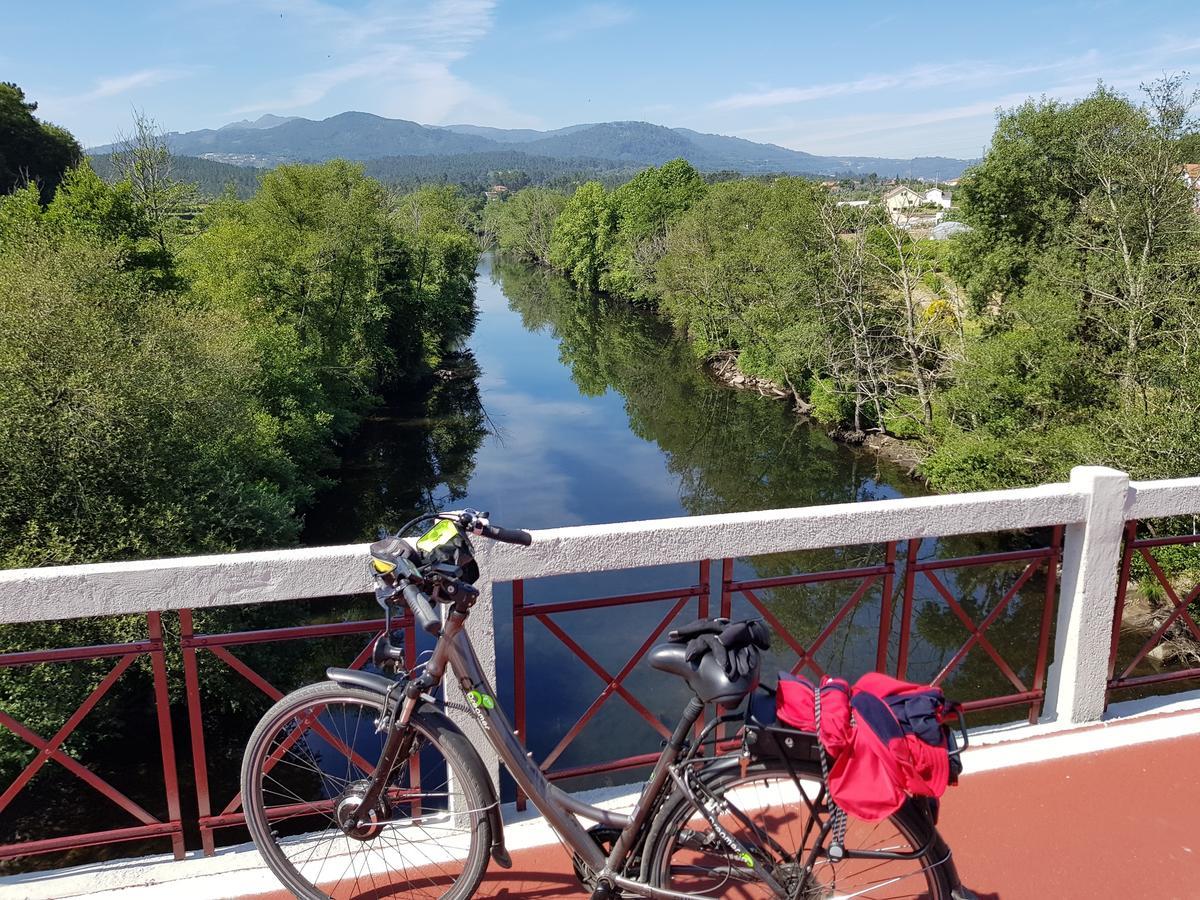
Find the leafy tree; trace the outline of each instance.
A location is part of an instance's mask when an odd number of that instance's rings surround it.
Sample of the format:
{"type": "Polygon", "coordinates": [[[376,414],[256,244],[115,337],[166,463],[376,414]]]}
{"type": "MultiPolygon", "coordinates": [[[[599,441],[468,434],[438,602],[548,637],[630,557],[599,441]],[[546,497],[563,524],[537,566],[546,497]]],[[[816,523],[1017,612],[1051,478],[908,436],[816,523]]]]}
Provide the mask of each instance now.
{"type": "Polygon", "coordinates": [[[42,203],[48,203],[64,173],[81,159],[82,151],[77,141],[65,129],[37,120],[33,114],[38,104],[27,100],[22,89],[10,82],[0,82],[0,195],[26,183],[37,185],[42,203]]]}
{"type": "Polygon", "coordinates": [[[606,269],[600,280],[600,286],[611,293],[634,299],[649,299],[654,296],[655,266],[665,252],[668,227],[705,194],[707,186],[704,180],[686,160],[676,159],[659,168],[649,167],[612,193],[611,205],[615,213],[616,233],[607,254],[606,269]]]}
{"type": "Polygon", "coordinates": [[[924,470],[940,486],[950,488],[1011,484],[1064,477],[1071,465],[1090,461],[1118,465],[1138,475],[1180,474],[1200,467],[1200,460],[1172,422],[1193,421],[1197,411],[1193,358],[1196,345],[1200,224],[1179,173],[1179,138],[1189,126],[1189,99],[1179,78],[1168,78],[1147,87],[1148,102],[1142,107],[1104,88],[1076,104],[1030,103],[1002,117],[987,157],[971,176],[965,212],[977,231],[963,237],[954,267],[972,289],[983,318],[945,398],[949,422],[924,470]],[[1032,165],[1047,187],[1038,194],[1020,168],[1032,165]],[[1039,158],[1036,142],[1047,148],[1039,158]]]}
{"type": "Polygon", "coordinates": [[[578,188],[565,205],[555,224],[551,245],[550,261],[553,266],[568,275],[577,285],[589,289],[598,289],[605,262],[605,257],[612,239],[614,228],[613,211],[603,185],[595,181],[589,181],[578,188]]]}
{"type": "Polygon", "coordinates": [[[817,367],[822,327],[817,311],[817,285],[829,247],[821,224],[819,195],[812,185],[801,179],[787,178],[768,185],[752,181],[725,182],[712,187],[704,198],[681,217],[668,236],[666,252],[657,269],[664,311],[692,337],[701,356],[728,349],[739,351],[742,370],[784,382],[799,394],[797,383],[817,367]]]}
{"type": "Polygon", "coordinates": [[[9,567],[223,550],[291,541],[297,531],[288,496],[276,486],[290,467],[256,399],[243,390],[258,368],[239,321],[228,312],[199,312],[167,296],[147,304],[139,280],[124,269],[119,251],[85,233],[59,233],[38,224],[15,235],[6,230],[0,262],[0,452],[5,460],[0,479],[0,565],[9,567]]]}
{"type": "Polygon", "coordinates": [[[524,188],[505,201],[489,203],[484,212],[484,229],[495,241],[498,248],[504,253],[523,259],[549,265],[555,222],[568,201],[562,192],[543,188],[524,188]]]}
{"type": "Polygon", "coordinates": [[[364,178],[359,169],[342,161],[316,166],[284,166],[265,176],[259,193],[245,204],[231,199],[215,204],[207,214],[204,229],[182,252],[182,268],[195,297],[211,308],[231,311],[247,319],[264,365],[252,388],[280,420],[290,451],[303,460],[306,471],[314,472],[331,462],[328,452],[332,440],[351,431],[368,401],[375,374],[389,362],[390,350],[383,340],[387,308],[380,293],[380,270],[394,244],[389,221],[389,200],[381,186],[364,178]]]}
{"type": "MultiPolygon", "coordinates": [[[[459,191],[451,187],[426,187],[400,198],[393,218],[399,242],[399,255],[407,259],[407,267],[403,274],[394,265],[387,270],[385,283],[392,283],[387,302],[397,313],[392,319],[418,323],[420,344],[400,345],[410,353],[418,346],[424,346],[424,355],[417,360],[436,365],[446,353],[469,335],[474,323],[474,279],[479,247],[470,230],[475,223],[475,215],[459,191]]],[[[399,368],[413,371],[411,356],[407,365],[402,355],[399,368]]]]}

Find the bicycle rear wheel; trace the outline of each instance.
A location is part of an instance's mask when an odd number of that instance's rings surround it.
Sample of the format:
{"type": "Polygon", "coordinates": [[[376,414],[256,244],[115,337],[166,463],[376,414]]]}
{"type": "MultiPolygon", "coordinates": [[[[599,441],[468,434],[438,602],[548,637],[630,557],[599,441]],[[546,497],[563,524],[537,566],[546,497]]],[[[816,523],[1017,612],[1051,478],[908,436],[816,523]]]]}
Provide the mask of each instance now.
{"type": "Polygon", "coordinates": [[[375,733],[375,723],[384,712],[383,698],[367,690],[326,682],[305,687],[284,697],[266,713],[251,737],[242,763],[242,797],[248,828],[267,865],[291,892],[305,900],[391,898],[464,900],[474,893],[486,867],[491,838],[486,808],[490,794],[463,761],[473,751],[467,739],[436,716],[416,714],[410,722],[417,735],[411,754],[398,762],[388,778],[386,790],[365,824],[352,828],[349,814],[357,810],[369,776],[381,755],[385,735],[375,733]]]}
{"type": "Polygon", "coordinates": [[[797,900],[835,900],[839,898],[952,900],[951,886],[947,871],[949,852],[926,815],[912,801],[890,818],[876,823],[847,819],[846,850],[914,854],[910,859],[847,858],[836,862],[828,856],[828,838],[815,854],[811,853],[821,831],[799,791],[815,799],[820,791],[820,772],[797,768],[799,785],[784,764],[771,762],[751,765],[744,776],[735,769],[707,784],[721,805],[717,823],[740,843],[762,854],[756,861],[738,858],[695,805],[681,795],[660,814],[649,835],[644,874],[654,885],[674,891],[715,897],[766,898],[774,894],[756,874],[765,863],[771,865],[776,880],[797,900]]]}

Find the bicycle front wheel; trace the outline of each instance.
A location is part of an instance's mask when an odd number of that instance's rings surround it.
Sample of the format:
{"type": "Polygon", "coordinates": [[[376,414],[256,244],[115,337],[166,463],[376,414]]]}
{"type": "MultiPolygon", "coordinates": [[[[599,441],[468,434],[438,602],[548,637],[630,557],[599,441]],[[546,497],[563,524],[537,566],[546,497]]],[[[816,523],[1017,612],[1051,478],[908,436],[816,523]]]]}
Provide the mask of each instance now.
{"type": "Polygon", "coordinates": [[[268,867],[293,894],[304,899],[394,898],[465,900],[475,892],[486,867],[491,838],[486,808],[491,794],[463,761],[474,751],[467,740],[438,716],[416,713],[410,723],[416,734],[411,754],[389,772],[383,795],[361,825],[353,825],[369,777],[381,756],[385,735],[376,731],[376,722],[384,715],[383,698],[367,690],[326,682],[305,687],[279,700],[260,721],[245,751],[241,779],[243,804],[248,828],[268,867]]]}
{"type": "Polygon", "coordinates": [[[828,853],[829,838],[820,841],[821,823],[827,814],[819,807],[816,821],[800,793],[801,789],[815,802],[820,792],[820,772],[797,768],[799,785],[783,763],[759,763],[748,768],[745,775],[734,769],[707,785],[720,810],[716,818],[722,830],[755,853],[752,859],[737,855],[694,804],[680,796],[661,813],[649,837],[644,874],[656,886],[683,893],[715,897],[768,898],[776,894],[759,876],[767,865],[787,896],[805,900],[836,900],[840,898],[922,898],[952,900],[947,865],[949,853],[926,815],[911,801],[890,818],[877,823],[848,819],[844,845],[850,856],[836,861],[828,853]],[[862,851],[897,855],[911,858],[854,857],[862,851]]]}

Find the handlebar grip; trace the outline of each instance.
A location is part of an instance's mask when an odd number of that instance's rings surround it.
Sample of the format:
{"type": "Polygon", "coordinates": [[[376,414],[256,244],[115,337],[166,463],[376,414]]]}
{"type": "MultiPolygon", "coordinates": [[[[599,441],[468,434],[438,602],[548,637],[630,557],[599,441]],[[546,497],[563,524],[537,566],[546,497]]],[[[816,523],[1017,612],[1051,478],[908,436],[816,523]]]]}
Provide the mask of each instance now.
{"type": "Polygon", "coordinates": [[[403,588],[402,595],[420,627],[431,635],[438,635],[441,631],[441,622],[437,616],[428,598],[416,585],[408,584],[403,588]]]}
{"type": "Polygon", "coordinates": [[[508,529],[497,526],[489,525],[483,532],[484,536],[502,542],[524,546],[530,546],[532,539],[531,535],[526,531],[518,529],[508,529]]]}

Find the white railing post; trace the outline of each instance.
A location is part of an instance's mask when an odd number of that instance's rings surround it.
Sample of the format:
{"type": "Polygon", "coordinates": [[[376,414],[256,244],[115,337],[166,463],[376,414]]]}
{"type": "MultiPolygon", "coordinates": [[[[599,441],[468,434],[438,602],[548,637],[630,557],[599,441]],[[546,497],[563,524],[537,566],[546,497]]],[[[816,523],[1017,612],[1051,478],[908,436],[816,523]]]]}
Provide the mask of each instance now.
{"type": "MultiPolygon", "coordinates": [[[[482,670],[489,683],[495,686],[497,674],[497,656],[495,634],[495,622],[492,581],[484,575],[477,584],[479,594],[465,626],[476,653],[482,670]]],[[[445,698],[457,708],[447,708],[447,714],[469,739],[479,753],[496,788],[500,789],[500,760],[483,732],[474,715],[463,710],[468,703],[455,677],[448,672],[443,687],[445,698]]]]}
{"type": "Polygon", "coordinates": [[[1043,720],[1076,723],[1098,720],[1104,712],[1108,661],[1127,502],[1129,498],[1129,475],[1107,467],[1084,466],[1072,469],[1070,483],[1088,494],[1086,517],[1082,523],[1070,524],[1065,528],[1060,596],[1056,630],[1054,663],[1050,671],[1043,720]]]}

